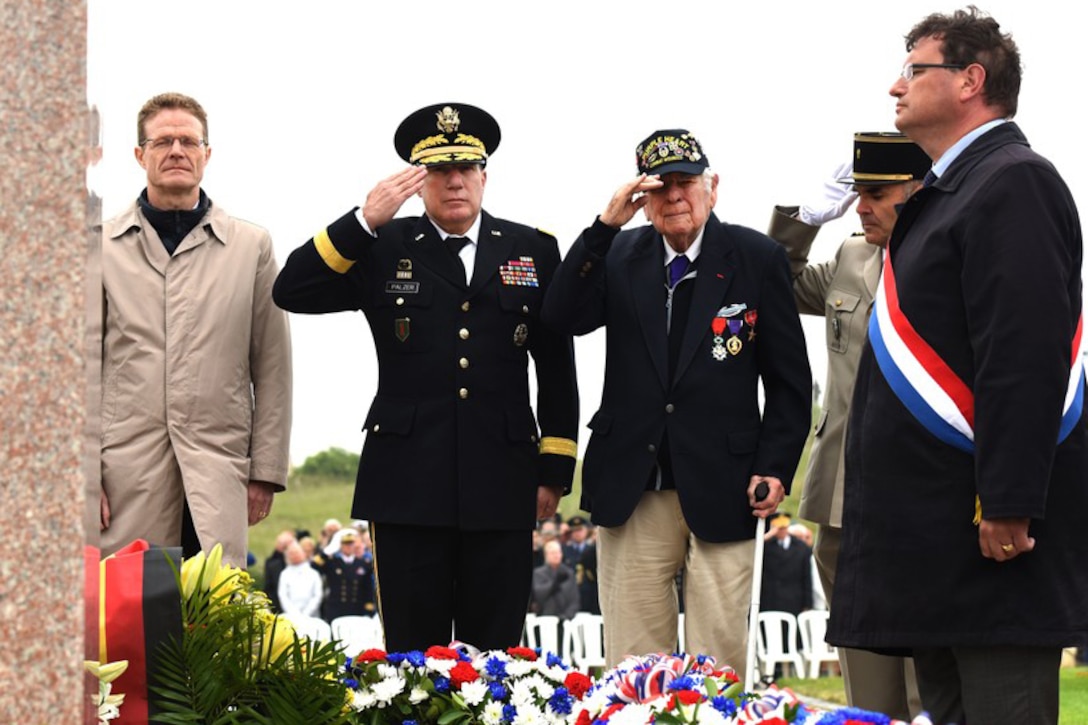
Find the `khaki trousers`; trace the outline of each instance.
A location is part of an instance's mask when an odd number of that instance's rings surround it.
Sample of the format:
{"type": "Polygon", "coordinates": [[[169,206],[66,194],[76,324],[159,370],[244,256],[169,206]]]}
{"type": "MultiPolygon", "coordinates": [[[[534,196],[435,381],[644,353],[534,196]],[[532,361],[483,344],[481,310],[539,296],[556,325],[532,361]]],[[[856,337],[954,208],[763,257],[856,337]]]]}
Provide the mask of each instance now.
{"type": "MultiPolygon", "coordinates": [[[[839,647],[837,651],[843,676],[848,704],[852,707],[883,713],[900,720],[909,721],[923,709],[912,659],[882,655],[864,650],[839,647]]],[[[814,549],[814,556],[829,608],[833,607],[832,592],[842,535],[842,529],[821,524],[814,549]]]]}
{"type": "Polygon", "coordinates": [[[753,517],[752,539],[726,543],[707,543],[694,536],[685,522],[675,490],[646,492],[624,526],[598,528],[598,567],[601,608],[603,616],[607,667],[613,667],[627,656],[676,651],[678,639],[678,601],[675,579],[678,570],[684,569],[683,584],[685,649],[688,653],[712,655],[719,666],[731,665],[743,682],[746,668],[747,621],[750,599],[756,521],[753,517]]]}

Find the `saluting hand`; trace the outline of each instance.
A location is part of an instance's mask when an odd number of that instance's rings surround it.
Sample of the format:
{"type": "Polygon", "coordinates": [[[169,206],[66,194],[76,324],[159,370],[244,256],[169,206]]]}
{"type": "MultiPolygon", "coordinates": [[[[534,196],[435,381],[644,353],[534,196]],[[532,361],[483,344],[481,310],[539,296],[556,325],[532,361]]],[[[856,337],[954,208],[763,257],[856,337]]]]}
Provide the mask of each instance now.
{"type": "Polygon", "coordinates": [[[427,175],[427,167],[412,165],[379,182],[368,194],[362,209],[362,213],[371,231],[375,231],[392,219],[406,200],[421,190],[427,175]]]}
{"type": "Polygon", "coordinates": [[[615,193],[604,212],[600,216],[601,222],[613,228],[619,228],[631,220],[637,211],[645,206],[649,199],[643,193],[663,187],[663,183],[657,175],[650,175],[642,174],[621,186],[615,193]]]}

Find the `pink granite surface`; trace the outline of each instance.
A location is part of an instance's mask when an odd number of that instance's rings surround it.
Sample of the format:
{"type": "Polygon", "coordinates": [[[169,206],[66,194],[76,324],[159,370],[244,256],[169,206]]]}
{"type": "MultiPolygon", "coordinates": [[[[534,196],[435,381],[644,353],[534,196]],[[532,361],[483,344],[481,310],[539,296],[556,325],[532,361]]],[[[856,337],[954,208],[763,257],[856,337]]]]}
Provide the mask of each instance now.
{"type": "Polygon", "coordinates": [[[87,456],[84,425],[86,418],[85,317],[88,241],[87,203],[84,182],[87,153],[86,44],[86,0],[23,0],[3,3],[0,19],[0,314],[0,529],[5,537],[0,553],[0,714],[3,721],[29,724],[91,722],[84,690],[83,558],[87,456]]]}

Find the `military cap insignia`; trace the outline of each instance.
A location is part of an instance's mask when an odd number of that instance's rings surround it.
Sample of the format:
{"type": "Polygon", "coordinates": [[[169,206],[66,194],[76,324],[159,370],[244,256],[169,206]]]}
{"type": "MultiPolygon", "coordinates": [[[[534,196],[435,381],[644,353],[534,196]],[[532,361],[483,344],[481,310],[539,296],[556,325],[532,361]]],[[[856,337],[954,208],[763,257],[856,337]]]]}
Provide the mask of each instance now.
{"type": "Polygon", "coordinates": [[[456,132],[460,125],[460,120],[458,111],[450,106],[445,106],[436,113],[437,121],[437,128],[445,134],[456,132]]]}

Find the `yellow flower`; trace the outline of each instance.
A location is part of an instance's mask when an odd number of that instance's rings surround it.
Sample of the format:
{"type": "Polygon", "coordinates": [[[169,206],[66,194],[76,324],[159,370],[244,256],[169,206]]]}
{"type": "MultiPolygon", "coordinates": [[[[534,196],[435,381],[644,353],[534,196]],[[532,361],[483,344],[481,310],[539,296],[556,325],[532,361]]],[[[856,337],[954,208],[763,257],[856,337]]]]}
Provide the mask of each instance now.
{"type": "Polygon", "coordinates": [[[222,559],[222,545],[217,543],[207,556],[202,551],[193,557],[182,562],[181,570],[182,588],[183,598],[188,599],[197,591],[207,592],[210,587],[214,578],[219,575],[222,559]]]}
{"type": "Polygon", "coordinates": [[[269,662],[276,660],[294,645],[296,635],[294,627],[287,619],[275,615],[267,611],[258,611],[256,620],[258,627],[258,634],[260,646],[258,657],[258,667],[267,666],[269,662]]]}
{"type": "Polygon", "coordinates": [[[100,663],[88,660],[84,660],[84,664],[85,668],[102,683],[111,683],[118,677],[125,672],[129,664],[128,660],[122,660],[111,663],[100,663]]]}

